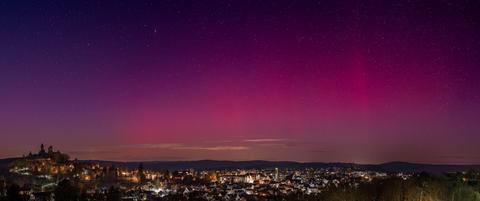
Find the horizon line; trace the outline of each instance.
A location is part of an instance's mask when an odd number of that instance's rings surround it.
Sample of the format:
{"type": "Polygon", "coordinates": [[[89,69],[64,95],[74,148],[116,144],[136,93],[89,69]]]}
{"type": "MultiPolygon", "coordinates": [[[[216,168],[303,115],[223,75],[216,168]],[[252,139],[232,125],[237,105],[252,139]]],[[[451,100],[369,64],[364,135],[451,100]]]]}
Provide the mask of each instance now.
{"type": "MultiPolygon", "coordinates": [[[[229,162],[250,162],[254,161],[271,162],[286,162],[302,164],[314,163],[335,164],[343,164],[366,165],[381,165],[393,163],[404,163],[416,165],[437,165],[460,166],[480,166],[480,164],[468,163],[441,163],[417,162],[397,160],[392,160],[383,162],[375,163],[361,163],[341,161],[332,162],[322,161],[306,161],[284,160],[264,160],[260,159],[244,160],[233,160],[211,159],[202,159],[180,160],[160,160],[162,159],[156,160],[122,160],[100,159],[76,159],[79,161],[93,161],[104,162],[127,163],[133,163],[156,162],[195,162],[206,161],[229,162]]],[[[0,160],[16,159],[23,158],[23,156],[13,157],[0,158],[0,160]]],[[[75,159],[70,159],[71,162],[75,159]]]]}

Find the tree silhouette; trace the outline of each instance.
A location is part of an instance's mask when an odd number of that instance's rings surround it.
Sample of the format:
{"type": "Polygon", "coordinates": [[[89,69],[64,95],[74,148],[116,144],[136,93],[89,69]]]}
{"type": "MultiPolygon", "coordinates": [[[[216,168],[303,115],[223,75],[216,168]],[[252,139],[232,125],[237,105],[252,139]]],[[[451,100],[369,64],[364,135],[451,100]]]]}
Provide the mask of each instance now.
{"type": "Polygon", "coordinates": [[[22,198],[20,194],[20,187],[18,185],[14,184],[12,184],[7,190],[7,200],[12,201],[22,201],[22,198]]]}
{"type": "Polygon", "coordinates": [[[111,186],[108,191],[107,194],[107,201],[120,201],[121,199],[121,193],[119,189],[112,186],[111,186]]]}
{"type": "Polygon", "coordinates": [[[140,163],[138,169],[138,175],[140,183],[143,183],[145,181],[146,177],[144,171],[144,167],[143,163],[140,163]]]}
{"type": "Polygon", "coordinates": [[[54,192],[55,197],[55,201],[77,201],[77,200],[79,197],[79,190],[75,187],[72,185],[70,181],[65,179],[60,182],[54,192]]]}
{"type": "Polygon", "coordinates": [[[84,191],[80,194],[79,199],[79,201],[89,201],[89,197],[87,193],[84,191]]]}

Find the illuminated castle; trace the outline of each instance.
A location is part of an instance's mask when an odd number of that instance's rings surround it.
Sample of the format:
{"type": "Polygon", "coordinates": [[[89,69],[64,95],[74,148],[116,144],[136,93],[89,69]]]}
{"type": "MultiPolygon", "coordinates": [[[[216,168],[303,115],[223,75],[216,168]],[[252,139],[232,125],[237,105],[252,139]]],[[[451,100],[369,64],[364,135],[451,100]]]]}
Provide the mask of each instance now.
{"type": "Polygon", "coordinates": [[[29,155],[15,161],[11,165],[10,172],[28,176],[29,175],[35,175],[48,178],[53,175],[62,174],[66,174],[72,172],[73,168],[73,164],[69,160],[69,156],[58,151],[59,150],[55,151],[51,145],[46,152],[44,145],[41,144],[38,154],[34,154],[30,153],[29,155]]]}

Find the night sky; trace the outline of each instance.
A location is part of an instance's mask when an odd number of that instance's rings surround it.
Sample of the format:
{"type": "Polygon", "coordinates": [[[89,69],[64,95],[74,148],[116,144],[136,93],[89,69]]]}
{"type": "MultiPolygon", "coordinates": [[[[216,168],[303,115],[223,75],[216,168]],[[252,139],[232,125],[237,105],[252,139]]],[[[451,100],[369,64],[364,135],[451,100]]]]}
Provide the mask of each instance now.
{"type": "Polygon", "coordinates": [[[37,150],[40,143],[50,144],[78,159],[135,160],[193,160],[206,159],[229,160],[278,160],[373,163],[392,161],[463,164],[480,162],[480,1],[455,0],[421,1],[372,1],[350,0],[328,1],[227,0],[209,1],[198,0],[186,1],[106,1],[102,0],[54,1],[29,1],[7,0],[0,3],[0,158],[18,156],[37,150]]]}

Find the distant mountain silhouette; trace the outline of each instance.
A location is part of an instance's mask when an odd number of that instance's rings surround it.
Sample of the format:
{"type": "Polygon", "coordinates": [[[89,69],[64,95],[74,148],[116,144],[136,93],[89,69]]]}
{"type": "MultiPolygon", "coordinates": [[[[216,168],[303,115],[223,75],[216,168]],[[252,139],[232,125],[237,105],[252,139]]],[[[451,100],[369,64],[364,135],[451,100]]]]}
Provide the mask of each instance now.
{"type": "MultiPolygon", "coordinates": [[[[207,169],[237,169],[260,168],[290,168],[294,169],[309,168],[350,168],[358,170],[367,170],[389,172],[453,172],[473,170],[480,170],[480,165],[462,165],[422,164],[403,162],[392,162],[380,164],[365,164],[343,163],[333,163],[311,162],[306,163],[287,161],[264,161],[260,160],[248,161],[228,161],[206,160],[200,160],[198,161],[150,161],[142,162],[145,168],[159,170],[174,170],[191,169],[189,168],[206,170],[207,169]]],[[[87,159],[86,163],[93,162],[106,165],[111,165],[122,166],[130,168],[137,168],[140,162],[125,162],[103,161],[88,161],[87,159]]]]}
{"type": "MultiPolygon", "coordinates": [[[[81,160],[80,163],[97,163],[103,165],[112,165],[130,168],[137,168],[140,162],[142,163],[146,169],[159,170],[179,170],[190,169],[190,168],[203,170],[214,169],[238,169],[261,168],[289,168],[293,169],[312,168],[350,168],[358,170],[367,170],[389,172],[455,172],[473,170],[480,170],[480,165],[453,165],[431,164],[423,164],[403,162],[392,162],[380,164],[365,164],[343,163],[333,163],[311,162],[304,163],[289,161],[264,161],[260,160],[246,161],[231,161],[209,160],[187,161],[149,161],[127,162],[92,160],[81,160]]],[[[9,164],[19,158],[10,158],[8,159],[0,159],[0,169],[4,170],[7,169],[9,164]]]]}

